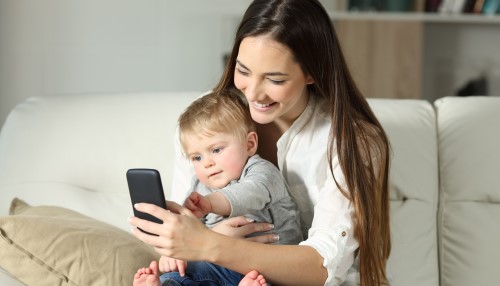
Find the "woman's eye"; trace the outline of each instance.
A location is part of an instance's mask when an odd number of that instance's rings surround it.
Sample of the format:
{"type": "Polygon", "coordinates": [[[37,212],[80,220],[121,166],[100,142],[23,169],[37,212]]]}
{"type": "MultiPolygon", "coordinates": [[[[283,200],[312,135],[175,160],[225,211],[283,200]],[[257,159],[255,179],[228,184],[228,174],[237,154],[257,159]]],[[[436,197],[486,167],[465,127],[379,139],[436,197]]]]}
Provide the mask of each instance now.
{"type": "Polygon", "coordinates": [[[247,76],[249,75],[249,73],[238,68],[236,68],[237,72],[242,75],[247,76]]]}
{"type": "Polygon", "coordinates": [[[269,79],[269,81],[273,84],[278,85],[282,85],[286,82],[283,80],[275,80],[269,79]]]}
{"type": "Polygon", "coordinates": [[[217,147],[219,148],[214,148],[213,151],[214,154],[218,154],[222,152],[223,148],[217,147]]]}
{"type": "Polygon", "coordinates": [[[192,156],[191,160],[194,161],[201,161],[201,156],[197,155],[198,156],[192,156]]]}

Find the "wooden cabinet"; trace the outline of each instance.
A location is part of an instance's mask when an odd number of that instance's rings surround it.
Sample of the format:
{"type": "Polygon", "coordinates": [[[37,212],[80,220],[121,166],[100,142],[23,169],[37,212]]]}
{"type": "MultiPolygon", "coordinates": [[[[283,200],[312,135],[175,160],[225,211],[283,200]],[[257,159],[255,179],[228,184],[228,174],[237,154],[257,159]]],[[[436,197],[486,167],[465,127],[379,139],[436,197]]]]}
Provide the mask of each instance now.
{"type": "Polygon", "coordinates": [[[398,98],[421,98],[423,46],[423,24],[419,21],[402,21],[358,20],[340,20],[335,22],[336,30],[346,58],[354,78],[363,94],[367,97],[398,98]]]}
{"type": "Polygon", "coordinates": [[[488,84],[488,94],[500,96],[500,16],[468,15],[452,15],[413,13],[366,13],[339,12],[331,14],[339,39],[354,78],[365,97],[426,99],[430,101],[446,96],[455,95],[458,89],[472,79],[482,76],[486,77],[488,84]]]}

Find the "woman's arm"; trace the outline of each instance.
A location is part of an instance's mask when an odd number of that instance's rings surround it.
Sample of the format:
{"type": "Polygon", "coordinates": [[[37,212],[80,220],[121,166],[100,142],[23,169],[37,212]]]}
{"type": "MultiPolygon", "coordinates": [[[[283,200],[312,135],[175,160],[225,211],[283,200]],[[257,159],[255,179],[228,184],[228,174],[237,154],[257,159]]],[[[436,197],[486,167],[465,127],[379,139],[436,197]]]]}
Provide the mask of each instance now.
{"type": "Polygon", "coordinates": [[[147,231],[159,234],[159,236],[150,236],[135,229],[132,231],[135,236],[146,243],[152,245],[159,254],[185,260],[204,260],[212,262],[245,274],[251,270],[256,270],[263,274],[270,283],[288,285],[323,285],[326,280],[327,272],[323,266],[323,259],[314,248],[304,246],[268,245],[230,237],[216,233],[207,228],[188,210],[174,203],[169,203],[168,208],[173,212],[170,212],[150,204],[137,204],[136,209],[148,213],[165,221],[161,225],[134,217],[129,220],[131,224],[147,231]]]}
{"type": "Polygon", "coordinates": [[[322,266],[323,259],[316,250],[308,246],[290,245],[279,245],[261,244],[230,238],[227,241],[219,240],[220,245],[216,247],[218,256],[213,262],[242,273],[247,273],[253,269],[264,275],[267,281],[273,284],[280,285],[324,285],[327,277],[327,270],[322,266]]]}

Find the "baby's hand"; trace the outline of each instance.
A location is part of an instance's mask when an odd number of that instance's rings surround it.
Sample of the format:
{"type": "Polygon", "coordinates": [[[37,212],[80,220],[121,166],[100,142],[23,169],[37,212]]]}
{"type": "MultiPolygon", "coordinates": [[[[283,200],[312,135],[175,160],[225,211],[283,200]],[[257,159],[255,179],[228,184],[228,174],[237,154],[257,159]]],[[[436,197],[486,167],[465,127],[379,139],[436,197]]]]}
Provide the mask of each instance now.
{"type": "Polygon", "coordinates": [[[184,206],[193,212],[193,214],[199,218],[201,218],[208,214],[208,213],[212,212],[212,205],[209,199],[206,197],[196,192],[192,192],[189,196],[184,202],[184,206]]]}
{"type": "Polygon", "coordinates": [[[159,270],[162,272],[179,272],[180,276],[184,276],[185,275],[185,271],[187,267],[187,262],[182,260],[178,260],[173,258],[162,256],[161,257],[159,261],[159,270]]]}

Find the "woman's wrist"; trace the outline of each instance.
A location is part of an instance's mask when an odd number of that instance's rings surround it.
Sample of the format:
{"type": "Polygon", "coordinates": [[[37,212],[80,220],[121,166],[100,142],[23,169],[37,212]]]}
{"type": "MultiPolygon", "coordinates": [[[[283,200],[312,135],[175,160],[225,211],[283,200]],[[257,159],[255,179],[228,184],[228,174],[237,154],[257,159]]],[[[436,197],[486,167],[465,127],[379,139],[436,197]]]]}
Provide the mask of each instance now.
{"type": "Polygon", "coordinates": [[[206,243],[205,260],[212,263],[217,263],[221,261],[220,259],[222,256],[222,250],[224,249],[223,245],[227,245],[225,243],[226,238],[228,238],[227,236],[220,234],[214,231],[210,230],[210,233],[207,234],[205,239],[206,243]]]}

